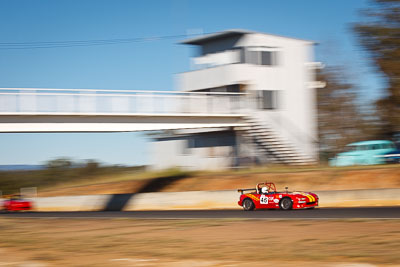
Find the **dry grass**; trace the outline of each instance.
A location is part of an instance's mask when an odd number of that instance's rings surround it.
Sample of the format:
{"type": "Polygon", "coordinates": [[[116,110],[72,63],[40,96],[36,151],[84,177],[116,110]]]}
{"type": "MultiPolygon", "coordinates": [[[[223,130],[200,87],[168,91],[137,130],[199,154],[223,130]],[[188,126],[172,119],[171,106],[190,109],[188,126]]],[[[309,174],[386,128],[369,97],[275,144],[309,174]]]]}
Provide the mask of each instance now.
{"type": "Polygon", "coordinates": [[[340,262],[355,263],[368,263],[381,265],[392,264],[400,264],[400,255],[398,251],[400,244],[400,220],[380,221],[357,220],[337,221],[294,221],[204,220],[155,220],[119,219],[33,219],[0,219],[0,254],[8,256],[0,258],[0,263],[11,260],[19,262],[30,261],[45,263],[51,266],[141,266],[187,266],[197,262],[207,266],[258,266],[267,261],[274,263],[278,266],[291,266],[302,262],[313,263],[318,266],[340,262]]]}
{"type": "Polygon", "coordinates": [[[167,178],[175,176],[180,176],[180,178],[159,189],[159,191],[172,192],[202,190],[223,190],[254,187],[256,183],[267,180],[275,182],[279,190],[283,190],[285,186],[289,186],[289,190],[308,190],[312,191],[325,190],[365,189],[380,188],[400,188],[400,164],[395,165],[338,168],[314,167],[316,168],[304,167],[293,168],[276,166],[269,169],[262,169],[264,168],[237,171],[184,173],[174,170],[168,172],[138,173],[130,175],[124,173],[120,178],[118,175],[110,177],[100,177],[98,179],[72,184],[61,184],[56,187],[49,188],[45,190],[39,190],[41,196],[73,195],[96,194],[111,194],[136,193],[150,182],[159,177],[163,177],[167,178]]]}

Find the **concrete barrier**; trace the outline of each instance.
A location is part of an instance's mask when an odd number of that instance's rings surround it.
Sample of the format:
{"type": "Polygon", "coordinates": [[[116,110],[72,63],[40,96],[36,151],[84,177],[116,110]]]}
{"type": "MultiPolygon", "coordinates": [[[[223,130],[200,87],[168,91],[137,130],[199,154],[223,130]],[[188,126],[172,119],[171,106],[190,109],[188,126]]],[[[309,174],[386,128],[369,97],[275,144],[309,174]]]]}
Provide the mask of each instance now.
{"type": "Polygon", "coordinates": [[[365,206],[393,206],[400,205],[400,189],[369,189],[367,190],[351,190],[329,191],[318,191],[314,192],[320,197],[320,207],[342,207],[365,206]]]}
{"type": "Polygon", "coordinates": [[[38,211],[94,211],[103,210],[109,199],[110,199],[111,195],[83,195],[81,196],[70,196],[48,197],[40,197],[32,199],[34,203],[34,209],[38,211]]]}
{"type": "Polygon", "coordinates": [[[203,191],[160,193],[150,193],[140,194],[136,197],[132,198],[127,205],[126,210],[157,210],[161,209],[166,210],[173,209],[171,210],[184,209],[231,209],[240,208],[237,204],[240,195],[237,191],[227,190],[222,191],[203,191]]]}
{"type": "MultiPolygon", "coordinates": [[[[61,196],[59,197],[41,197],[33,199],[36,211],[76,211],[125,210],[129,211],[140,210],[168,210],[191,209],[241,209],[237,204],[240,195],[237,191],[231,190],[225,190],[223,191],[201,191],[179,192],[167,192],[132,194],[106,195],[61,196]]],[[[340,207],[363,206],[387,206],[400,205],[400,189],[373,189],[371,190],[352,190],[330,191],[316,191],[320,199],[320,207],[340,207]]]]}

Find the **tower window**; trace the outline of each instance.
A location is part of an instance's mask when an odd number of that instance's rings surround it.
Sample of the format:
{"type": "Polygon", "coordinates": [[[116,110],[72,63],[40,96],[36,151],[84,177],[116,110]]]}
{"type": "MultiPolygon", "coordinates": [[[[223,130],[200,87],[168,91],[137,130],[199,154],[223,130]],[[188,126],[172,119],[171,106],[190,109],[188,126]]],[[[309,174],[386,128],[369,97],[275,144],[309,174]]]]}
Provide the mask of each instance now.
{"type": "Polygon", "coordinates": [[[259,91],[259,108],[262,109],[277,109],[278,107],[278,91],[274,90],[263,90],[259,91]]]}
{"type": "Polygon", "coordinates": [[[243,54],[242,52],[241,61],[243,63],[258,65],[273,66],[277,65],[277,57],[278,53],[277,51],[273,51],[255,50],[251,49],[247,50],[247,48],[243,54]]]}
{"type": "Polygon", "coordinates": [[[272,52],[268,51],[262,51],[261,54],[261,65],[273,65],[272,62],[272,52]]]}

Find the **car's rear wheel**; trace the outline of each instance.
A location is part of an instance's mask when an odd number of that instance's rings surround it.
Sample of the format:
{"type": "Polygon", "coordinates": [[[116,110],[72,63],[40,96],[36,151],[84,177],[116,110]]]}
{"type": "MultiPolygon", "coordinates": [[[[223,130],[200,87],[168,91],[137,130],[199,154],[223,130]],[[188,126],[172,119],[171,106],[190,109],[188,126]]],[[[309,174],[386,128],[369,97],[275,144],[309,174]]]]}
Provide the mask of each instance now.
{"type": "Polygon", "coordinates": [[[292,209],[293,204],[291,199],[289,198],[283,198],[280,202],[280,209],[284,210],[288,210],[292,209]]]}
{"type": "Polygon", "coordinates": [[[244,210],[246,211],[250,211],[254,210],[255,206],[252,200],[248,198],[247,198],[243,201],[243,205],[242,205],[244,210]]]}

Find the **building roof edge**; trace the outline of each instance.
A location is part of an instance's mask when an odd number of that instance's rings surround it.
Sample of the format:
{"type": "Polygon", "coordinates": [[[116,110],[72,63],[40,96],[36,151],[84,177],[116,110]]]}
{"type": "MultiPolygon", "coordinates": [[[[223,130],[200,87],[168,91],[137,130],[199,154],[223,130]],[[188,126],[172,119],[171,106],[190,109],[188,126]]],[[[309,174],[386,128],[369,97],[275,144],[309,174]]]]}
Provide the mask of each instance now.
{"type": "Polygon", "coordinates": [[[261,34],[279,37],[284,38],[297,40],[314,44],[319,44],[316,41],[290,37],[274,34],[259,32],[242,29],[231,29],[227,30],[218,32],[205,34],[201,36],[190,38],[179,42],[180,44],[201,45],[209,41],[218,39],[226,37],[249,34],[261,34]]]}

